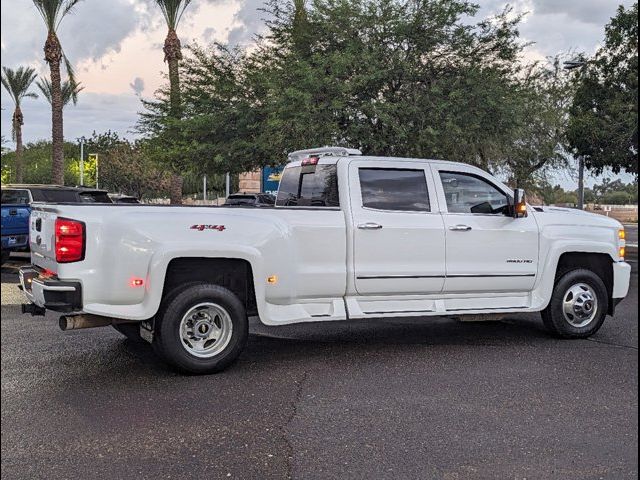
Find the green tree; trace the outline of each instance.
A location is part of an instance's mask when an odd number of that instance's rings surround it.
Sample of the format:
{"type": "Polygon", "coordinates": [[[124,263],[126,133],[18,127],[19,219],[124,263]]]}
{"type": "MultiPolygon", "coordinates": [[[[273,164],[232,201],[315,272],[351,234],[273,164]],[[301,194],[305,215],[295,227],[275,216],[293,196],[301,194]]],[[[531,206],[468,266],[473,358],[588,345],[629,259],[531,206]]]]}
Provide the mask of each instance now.
{"type": "Polygon", "coordinates": [[[171,119],[170,90],[164,89],[154,101],[149,102],[138,126],[147,136],[157,138],[155,156],[168,159],[174,154],[177,164],[215,172],[236,172],[268,164],[283,163],[288,151],[309,146],[333,144],[357,147],[369,154],[446,158],[498,169],[513,150],[516,136],[522,128],[520,98],[517,94],[523,72],[519,59],[522,47],[517,34],[518,17],[507,10],[496,17],[473,25],[467,20],[477,12],[477,6],[462,0],[433,0],[423,2],[392,0],[316,0],[307,8],[304,1],[269,3],[269,30],[253,49],[242,50],[216,45],[205,48],[193,45],[181,66],[182,118],[171,119]]]}
{"type": "Polygon", "coordinates": [[[64,145],[63,122],[63,103],[61,77],[61,64],[64,60],[68,75],[73,82],[73,72],[70,63],[64,54],[57,32],[61,22],[67,14],[71,12],[80,0],[33,0],[35,6],[45,23],[47,30],[47,37],[44,47],[45,60],[49,66],[51,82],[52,137],[52,150],[53,160],[51,181],[55,184],[62,184],[64,180],[64,145]]]}
{"type": "MultiPolygon", "coordinates": [[[[156,163],[152,161],[148,151],[150,145],[143,141],[131,142],[125,139],[121,139],[115,132],[108,131],[100,134],[94,132],[86,142],[85,148],[92,153],[98,154],[99,164],[100,186],[111,191],[135,196],[139,198],[146,198],[156,196],[165,196],[170,190],[171,176],[156,163]]],[[[75,167],[79,173],[79,164],[75,167]]]]}
{"type": "Polygon", "coordinates": [[[3,66],[1,81],[14,103],[14,111],[12,117],[12,137],[16,144],[15,157],[15,178],[17,183],[23,183],[23,173],[24,167],[22,159],[23,148],[22,133],[22,127],[24,123],[24,117],[21,108],[22,99],[27,98],[37,98],[36,93],[28,92],[36,76],[35,69],[30,67],[20,67],[14,70],[3,66]]]}
{"type": "MultiPolygon", "coordinates": [[[[30,183],[45,184],[50,182],[52,171],[52,159],[51,155],[52,147],[51,141],[43,140],[38,141],[25,144],[23,148],[22,159],[23,163],[29,167],[24,170],[23,177],[24,183],[30,183]]],[[[12,151],[4,154],[2,158],[3,169],[9,173],[6,181],[16,182],[15,174],[16,170],[16,152],[12,151]]],[[[65,157],[71,159],[78,154],[78,145],[66,141],[63,145],[65,157]]],[[[65,165],[64,180],[65,184],[78,184],[78,179],[73,177],[71,170],[68,169],[69,165],[65,165]]]]}
{"type": "Polygon", "coordinates": [[[577,78],[578,86],[571,112],[571,117],[568,130],[568,137],[571,145],[579,155],[584,156],[586,166],[598,174],[609,167],[616,173],[622,170],[638,175],[638,6],[636,2],[631,8],[619,7],[616,15],[606,27],[604,45],[579,73],[577,78]]]}
{"type": "Polygon", "coordinates": [[[567,168],[570,155],[566,148],[566,126],[573,88],[562,68],[562,56],[556,56],[545,65],[535,64],[528,68],[511,94],[517,97],[511,104],[517,114],[512,143],[505,151],[505,170],[514,186],[535,190],[537,186],[551,169],[567,168]]]}
{"type": "MultiPolygon", "coordinates": [[[[81,86],[81,83],[70,80],[66,80],[61,84],[62,102],[63,108],[71,102],[76,106],[78,99],[78,94],[85,88],[81,86]]],[[[52,104],[52,84],[47,78],[40,78],[36,83],[40,91],[49,104],[52,104]]]]}

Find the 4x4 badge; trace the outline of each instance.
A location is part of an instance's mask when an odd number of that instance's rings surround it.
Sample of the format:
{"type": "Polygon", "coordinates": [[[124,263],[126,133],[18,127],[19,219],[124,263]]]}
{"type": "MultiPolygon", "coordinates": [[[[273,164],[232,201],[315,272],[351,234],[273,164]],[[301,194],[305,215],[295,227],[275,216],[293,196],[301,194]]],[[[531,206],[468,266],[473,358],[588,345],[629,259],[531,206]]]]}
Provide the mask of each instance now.
{"type": "Polygon", "coordinates": [[[208,230],[212,230],[223,231],[226,229],[224,225],[209,225],[197,224],[191,226],[190,229],[201,231],[208,230]]]}

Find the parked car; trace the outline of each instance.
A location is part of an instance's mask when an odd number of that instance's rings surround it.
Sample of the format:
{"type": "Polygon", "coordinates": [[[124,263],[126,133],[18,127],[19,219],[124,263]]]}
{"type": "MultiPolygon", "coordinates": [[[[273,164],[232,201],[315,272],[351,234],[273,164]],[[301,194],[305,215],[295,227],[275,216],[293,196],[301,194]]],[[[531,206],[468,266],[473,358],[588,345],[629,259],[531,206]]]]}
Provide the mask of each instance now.
{"type": "Polygon", "coordinates": [[[264,207],[273,207],[275,204],[275,196],[267,193],[235,193],[228,196],[223,206],[241,206],[264,207]]]}
{"type": "Polygon", "coordinates": [[[2,264],[8,260],[12,251],[21,251],[28,250],[29,218],[32,202],[101,203],[111,203],[106,191],[95,189],[79,187],[70,187],[51,185],[43,185],[13,184],[2,187],[1,209],[2,213],[2,264]]]}
{"type": "Polygon", "coordinates": [[[1,213],[1,263],[3,264],[7,262],[12,251],[28,250],[28,237],[29,231],[28,227],[30,211],[29,202],[31,201],[27,190],[15,190],[2,188],[0,205],[1,213]]]}
{"type": "Polygon", "coordinates": [[[109,197],[113,203],[118,204],[122,203],[127,204],[140,204],[140,203],[139,199],[133,196],[126,195],[120,194],[115,194],[109,193],[109,197]]]}
{"type": "Polygon", "coordinates": [[[236,359],[247,342],[248,316],[257,315],[266,325],[277,326],[305,322],[425,316],[448,316],[477,319],[524,312],[542,312],[543,323],[551,333],[563,338],[585,338],[595,333],[628,292],[631,267],[624,261],[625,233],[620,223],[610,218],[571,209],[528,206],[522,189],[512,190],[490,174],[469,165],[445,161],[364,156],[355,150],[334,147],[293,152],[282,176],[274,209],[144,206],[111,208],[95,205],[53,204],[33,206],[31,230],[32,265],[20,268],[20,281],[28,301],[22,312],[40,315],[47,309],[64,313],[59,322],[63,330],[112,325],[131,338],[148,340],[165,360],[182,371],[200,373],[220,371],[236,359]]]}

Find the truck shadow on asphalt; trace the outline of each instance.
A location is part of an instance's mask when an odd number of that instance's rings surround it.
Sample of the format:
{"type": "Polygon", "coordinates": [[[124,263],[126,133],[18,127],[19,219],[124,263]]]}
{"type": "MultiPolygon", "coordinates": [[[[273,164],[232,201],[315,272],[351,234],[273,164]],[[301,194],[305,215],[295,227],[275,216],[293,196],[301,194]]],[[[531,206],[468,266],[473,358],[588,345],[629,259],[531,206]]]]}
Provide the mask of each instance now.
{"type": "MultiPolygon", "coordinates": [[[[451,353],[467,351],[469,347],[513,347],[546,345],[550,347],[565,342],[549,336],[544,330],[537,314],[518,316],[500,321],[466,323],[446,318],[437,317],[395,320],[371,320],[298,325],[278,327],[266,327],[252,322],[250,335],[247,346],[237,362],[221,375],[241,371],[248,367],[254,369],[259,366],[270,368],[275,365],[282,367],[289,363],[293,366],[312,360],[324,360],[339,361],[341,357],[346,361],[371,354],[402,356],[404,352],[413,352],[430,347],[446,348],[451,353]]],[[[170,375],[177,375],[157,357],[149,344],[132,342],[125,338],[111,344],[115,358],[124,355],[137,358],[141,369],[148,369],[157,374],[163,372],[170,375]]],[[[134,367],[135,373],[128,368],[118,375],[140,374],[139,368],[134,367]]]]}

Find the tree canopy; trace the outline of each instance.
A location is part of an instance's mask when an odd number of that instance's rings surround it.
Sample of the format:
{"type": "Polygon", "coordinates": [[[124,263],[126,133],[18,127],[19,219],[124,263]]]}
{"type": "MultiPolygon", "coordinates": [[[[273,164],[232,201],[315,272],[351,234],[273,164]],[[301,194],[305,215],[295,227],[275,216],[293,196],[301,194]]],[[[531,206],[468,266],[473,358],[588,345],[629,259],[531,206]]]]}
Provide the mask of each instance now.
{"type": "Polygon", "coordinates": [[[140,119],[139,129],[154,139],[156,157],[177,163],[182,169],[240,172],[264,165],[282,163],[291,150],[321,145],[342,145],[360,148],[366,154],[442,158],[475,164],[494,171],[503,170],[515,182],[523,183],[537,170],[562,163],[563,122],[567,113],[561,97],[567,91],[556,64],[525,66],[520,57],[524,46],[517,35],[520,18],[508,9],[495,17],[470,24],[479,7],[465,0],[315,0],[307,7],[304,1],[280,2],[273,0],[268,6],[268,31],[251,50],[215,44],[209,46],[191,45],[181,65],[182,119],[170,116],[169,89],[160,90],[156,99],[145,102],[147,109],[140,119]]]}
{"type": "Polygon", "coordinates": [[[615,174],[623,170],[637,175],[638,171],[638,3],[629,8],[619,7],[616,15],[605,28],[605,42],[593,59],[587,60],[584,67],[578,75],[578,86],[571,111],[571,116],[567,134],[570,144],[578,154],[585,158],[586,165],[596,173],[600,173],[607,168],[611,168],[615,174]]]}

